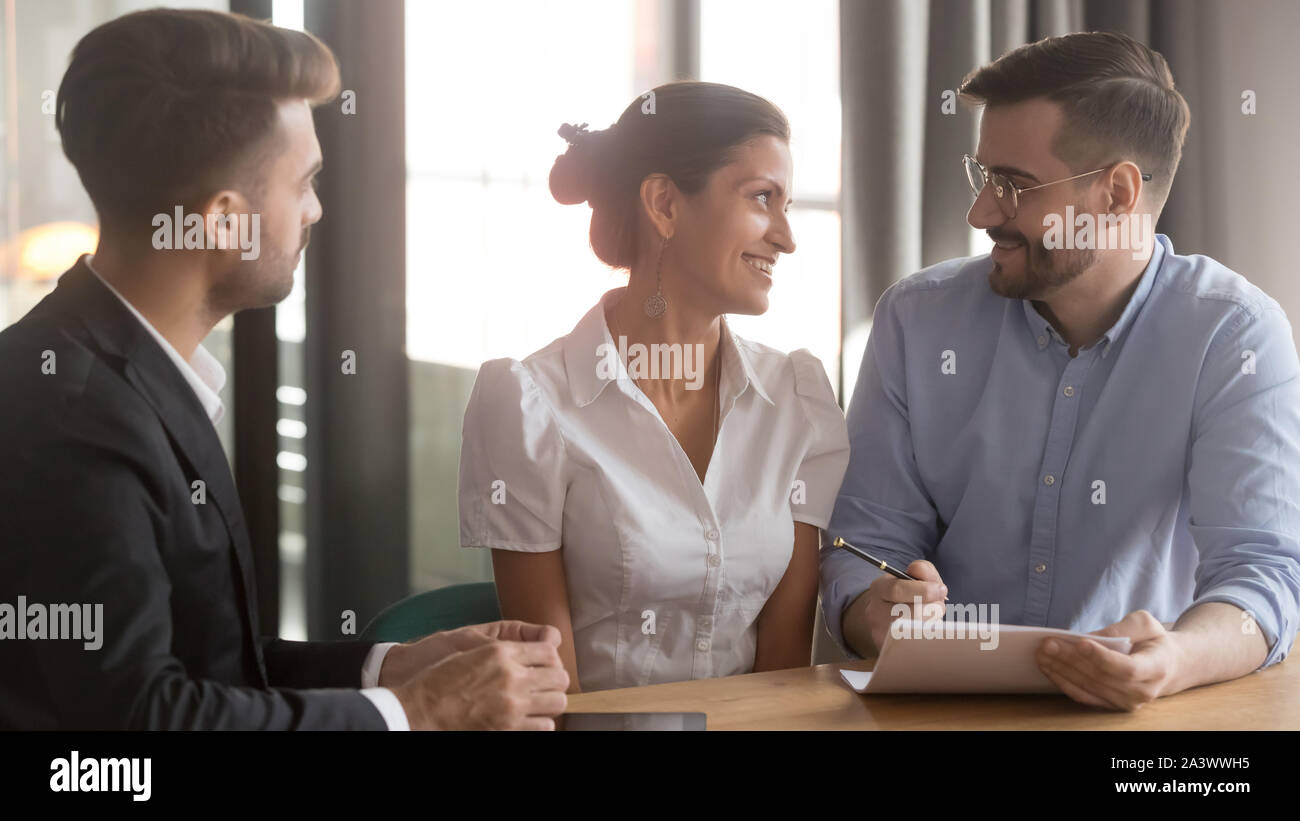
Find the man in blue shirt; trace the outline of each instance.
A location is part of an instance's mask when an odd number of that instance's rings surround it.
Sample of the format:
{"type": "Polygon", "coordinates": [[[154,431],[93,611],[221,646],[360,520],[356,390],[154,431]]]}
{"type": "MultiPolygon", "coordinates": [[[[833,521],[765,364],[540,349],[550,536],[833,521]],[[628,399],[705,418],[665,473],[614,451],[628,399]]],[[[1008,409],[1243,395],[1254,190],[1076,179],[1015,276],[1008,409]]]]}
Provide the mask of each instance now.
{"type": "Polygon", "coordinates": [[[984,107],[977,154],[964,160],[975,198],[967,220],[995,240],[992,255],[945,261],[893,285],[880,299],[848,416],[853,455],[827,533],[866,549],[921,581],[898,580],[845,551],[827,548],[822,557],[822,599],[828,628],[843,648],[870,656],[882,645],[893,616],[920,597],[926,619],[938,616],[944,602],[997,605],[1000,622],[1064,628],[1132,638],[1130,655],[1090,642],[1043,641],[1037,659],[1045,675],[1070,698],[1099,707],[1131,710],[1165,694],[1236,677],[1284,659],[1296,635],[1300,591],[1300,370],[1288,320],[1275,300],[1212,258],[1177,255],[1167,237],[1149,232],[1167,198],[1190,115],[1162,56],[1121,34],[1086,33],[1041,41],[1010,52],[963,81],[962,98],[984,107]]]}

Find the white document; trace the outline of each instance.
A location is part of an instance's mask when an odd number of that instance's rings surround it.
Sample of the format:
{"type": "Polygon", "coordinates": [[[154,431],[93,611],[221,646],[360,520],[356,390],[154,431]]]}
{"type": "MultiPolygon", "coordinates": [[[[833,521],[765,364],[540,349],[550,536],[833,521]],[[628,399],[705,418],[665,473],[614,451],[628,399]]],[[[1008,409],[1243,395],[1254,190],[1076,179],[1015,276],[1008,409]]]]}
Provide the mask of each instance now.
{"type": "Polygon", "coordinates": [[[863,672],[841,670],[842,678],[858,693],[1036,693],[1059,692],[1038,668],[1035,658],[1040,641],[1049,637],[1070,641],[1086,637],[1110,649],[1128,654],[1132,645],[1128,637],[1102,637],[1059,629],[1013,625],[938,622],[939,630],[932,624],[928,629],[919,621],[892,625],[873,671],[863,672]],[[910,638],[896,638],[895,627],[902,634],[910,638]]]}

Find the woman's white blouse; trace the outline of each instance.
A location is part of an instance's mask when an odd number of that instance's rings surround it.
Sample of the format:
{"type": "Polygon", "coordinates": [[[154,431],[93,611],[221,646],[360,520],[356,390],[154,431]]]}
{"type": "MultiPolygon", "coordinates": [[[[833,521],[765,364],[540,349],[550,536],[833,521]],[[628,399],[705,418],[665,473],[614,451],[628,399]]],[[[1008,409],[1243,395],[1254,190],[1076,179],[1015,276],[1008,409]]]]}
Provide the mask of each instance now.
{"type": "Polygon", "coordinates": [[[758,615],[790,564],[796,520],[825,529],[849,459],[846,424],[820,361],[805,349],[787,354],[734,336],[724,321],[720,401],[721,429],[703,484],[678,442],[619,360],[616,367],[599,366],[611,340],[603,306],[621,295],[621,287],[605,294],[571,332],[523,360],[495,359],[481,365],[465,415],[459,481],[460,538],[462,546],[541,552],[562,549],[581,689],[592,690],[746,673],[754,666],[758,615]]]}

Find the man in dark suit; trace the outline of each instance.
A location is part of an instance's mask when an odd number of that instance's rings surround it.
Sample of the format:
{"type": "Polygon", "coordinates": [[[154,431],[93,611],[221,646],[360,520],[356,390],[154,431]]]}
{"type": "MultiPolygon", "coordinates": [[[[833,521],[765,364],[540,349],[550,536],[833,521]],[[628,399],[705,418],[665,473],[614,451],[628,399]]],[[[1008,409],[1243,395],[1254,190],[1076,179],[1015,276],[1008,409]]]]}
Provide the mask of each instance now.
{"type": "Polygon", "coordinates": [[[321,212],[311,181],[322,165],[309,108],[338,94],[338,69],[328,48],[308,35],[221,13],[159,9],[127,15],[95,29],[78,44],[58,94],[56,123],[100,217],[101,235],[95,254],[78,260],[48,296],[0,339],[0,728],[382,729],[495,727],[548,729],[564,707],[568,680],[556,651],[560,634],[553,628],[505,621],[437,634],[409,644],[373,645],[357,642],[295,642],[261,638],[251,553],[240,504],[214,425],[221,418],[224,371],[200,343],[216,323],[233,311],[276,303],[289,292],[298,256],[321,212]]]}

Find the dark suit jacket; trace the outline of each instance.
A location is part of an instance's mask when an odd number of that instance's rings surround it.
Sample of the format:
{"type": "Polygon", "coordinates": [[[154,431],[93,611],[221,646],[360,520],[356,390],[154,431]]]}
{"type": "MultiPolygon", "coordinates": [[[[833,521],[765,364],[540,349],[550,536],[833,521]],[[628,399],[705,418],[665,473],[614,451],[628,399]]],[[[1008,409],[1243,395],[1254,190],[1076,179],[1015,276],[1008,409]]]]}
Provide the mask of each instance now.
{"type": "Polygon", "coordinates": [[[359,642],[293,642],[260,638],[251,550],[238,496],[218,436],[192,388],[153,337],[80,260],[38,306],[0,335],[0,603],[103,604],[100,650],[86,649],[82,640],[0,639],[0,728],[386,729],[380,712],[359,692],[361,667],[371,645],[359,642]],[[196,479],[206,484],[206,503],[191,501],[196,479]]]}

